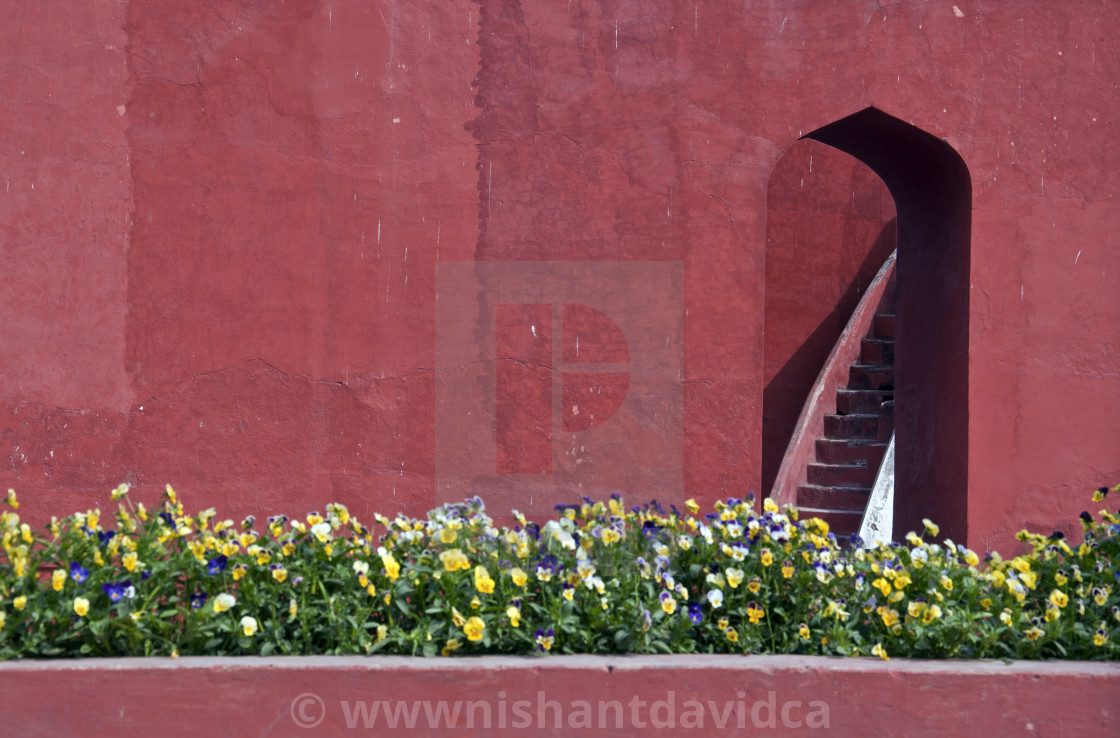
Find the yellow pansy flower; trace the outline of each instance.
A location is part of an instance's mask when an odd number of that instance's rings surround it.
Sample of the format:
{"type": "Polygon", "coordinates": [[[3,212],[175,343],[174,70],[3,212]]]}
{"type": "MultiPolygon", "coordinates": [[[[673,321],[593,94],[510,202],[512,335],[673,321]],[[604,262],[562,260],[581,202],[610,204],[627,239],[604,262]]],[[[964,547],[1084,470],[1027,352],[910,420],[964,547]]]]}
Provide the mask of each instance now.
{"type": "Polygon", "coordinates": [[[511,579],[516,586],[523,587],[527,584],[528,578],[527,573],[518,567],[513,567],[510,571],[511,579]]]}
{"type": "Polygon", "coordinates": [[[392,553],[386,553],[381,556],[383,565],[385,569],[386,576],[389,578],[390,582],[394,582],[399,577],[400,569],[400,565],[396,560],[392,553]]]}
{"type": "Polygon", "coordinates": [[[899,613],[892,608],[888,608],[884,606],[879,606],[878,611],[886,627],[891,627],[899,622],[899,613]]]}
{"type": "Polygon", "coordinates": [[[89,607],[89,603],[88,599],[81,597],[76,597],[73,602],[73,608],[75,613],[81,617],[83,617],[87,614],[89,607]]]}
{"type": "Polygon", "coordinates": [[[479,617],[473,616],[467,620],[463,626],[463,630],[470,642],[478,641],[482,639],[485,628],[485,622],[479,617]]]}
{"type": "Polygon", "coordinates": [[[440,553],[439,557],[445,569],[450,572],[469,569],[470,565],[468,558],[458,549],[449,549],[440,553]]]}
{"type": "Polygon", "coordinates": [[[474,574],[475,586],[478,591],[482,593],[488,594],[493,592],[495,585],[494,581],[489,574],[488,570],[482,565],[476,566],[474,574]]]}

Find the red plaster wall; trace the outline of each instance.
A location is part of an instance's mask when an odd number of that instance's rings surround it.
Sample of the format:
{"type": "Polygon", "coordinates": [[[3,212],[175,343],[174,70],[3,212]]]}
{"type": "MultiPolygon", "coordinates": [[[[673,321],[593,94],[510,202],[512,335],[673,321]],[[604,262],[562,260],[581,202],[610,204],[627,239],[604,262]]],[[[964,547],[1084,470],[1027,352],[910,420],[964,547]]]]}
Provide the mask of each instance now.
{"type": "Polygon", "coordinates": [[[683,496],[706,500],[759,488],[763,470],[762,406],[766,384],[767,184],[781,153],[803,135],[872,105],[943,140],[960,154],[972,178],[968,380],[967,537],[972,546],[1010,548],[1012,533],[1024,524],[1074,529],[1088,489],[1120,477],[1120,309],[1116,148],[1119,6],[1107,0],[879,4],[854,0],[752,3],[682,0],[275,2],[49,2],[0,8],[0,306],[0,484],[21,490],[32,518],[106,503],[109,488],[128,479],[152,495],[169,480],[198,505],[220,504],[229,514],[320,507],[332,498],[362,509],[423,511],[435,500],[435,272],[439,260],[660,260],[683,264],[683,496]]]}

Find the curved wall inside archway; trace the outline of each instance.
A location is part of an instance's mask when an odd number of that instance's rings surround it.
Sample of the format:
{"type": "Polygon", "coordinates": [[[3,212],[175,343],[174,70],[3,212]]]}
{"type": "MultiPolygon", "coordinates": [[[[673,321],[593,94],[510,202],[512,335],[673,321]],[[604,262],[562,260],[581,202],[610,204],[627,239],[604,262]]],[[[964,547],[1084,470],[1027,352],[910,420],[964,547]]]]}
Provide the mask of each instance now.
{"type": "Polygon", "coordinates": [[[895,206],[885,183],[869,168],[850,155],[816,141],[800,139],[786,149],[768,177],[766,199],[766,285],[765,296],[761,490],[771,490],[808,393],[864,292],[896,244],[895,206]]]}

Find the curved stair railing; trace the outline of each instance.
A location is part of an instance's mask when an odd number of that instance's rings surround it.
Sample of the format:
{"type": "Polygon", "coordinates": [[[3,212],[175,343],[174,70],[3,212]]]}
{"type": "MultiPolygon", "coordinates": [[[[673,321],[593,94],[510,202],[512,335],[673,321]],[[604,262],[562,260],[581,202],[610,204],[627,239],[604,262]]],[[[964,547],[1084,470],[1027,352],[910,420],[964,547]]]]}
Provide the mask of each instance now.
{"type": "MultiPolygon", "coordinates": [[[[824,437],[826,416],[837,414],[837,390],[847,386],[850,372],[861,356],[863,340],[869,333],[885,296],[894,299],[887,291],[892,284],[897,252],[893,252],[884,263],[860,301],[829,355],[804,404],[769,496],[780,505],[788,504],[798,508],[798,490],[808,482],[809,466],[816,458],[816,441],[824,437]]],[[[853,533],[858,527],[858,523],[851,528],[853,533]]],[[[799,507],[818,507],[804,504],[799,507]]]]}

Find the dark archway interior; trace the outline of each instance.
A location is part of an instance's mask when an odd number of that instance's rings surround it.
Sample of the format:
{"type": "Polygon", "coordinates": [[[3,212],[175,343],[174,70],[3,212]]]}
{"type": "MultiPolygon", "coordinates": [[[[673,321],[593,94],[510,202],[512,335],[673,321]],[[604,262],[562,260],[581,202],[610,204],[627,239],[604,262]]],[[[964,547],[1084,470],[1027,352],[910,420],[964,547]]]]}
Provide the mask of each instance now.
{"type": "Polygon", "coordinates": [[[939,522],[943,535],[964,542],[967,532],[969,289],[970,273],[971,183],[966,164],[949,144],[875,108],[868,108],[817,130],[806,136],[848,153],[866,164],[886,183],[896,204],[898,221],[896,309],[896,483],[894,524],[897,537],[920,528],[925,516],[939,522]]]}

